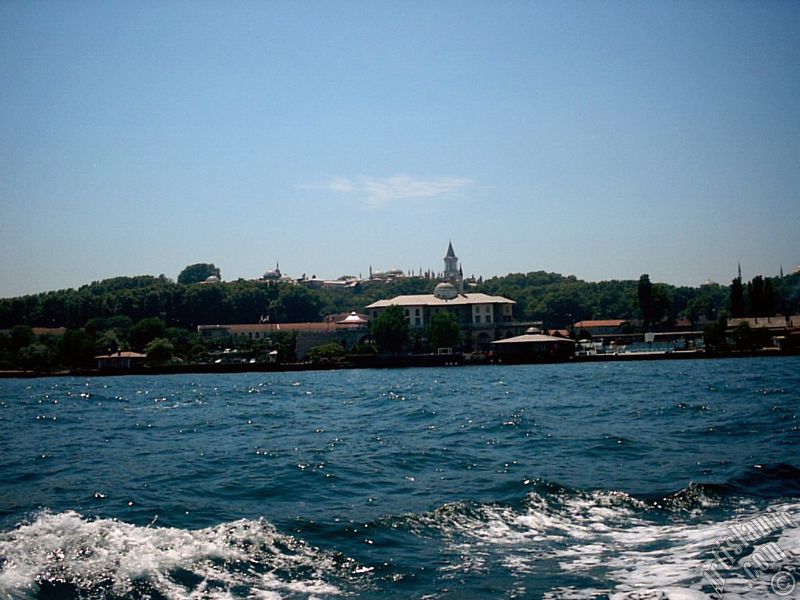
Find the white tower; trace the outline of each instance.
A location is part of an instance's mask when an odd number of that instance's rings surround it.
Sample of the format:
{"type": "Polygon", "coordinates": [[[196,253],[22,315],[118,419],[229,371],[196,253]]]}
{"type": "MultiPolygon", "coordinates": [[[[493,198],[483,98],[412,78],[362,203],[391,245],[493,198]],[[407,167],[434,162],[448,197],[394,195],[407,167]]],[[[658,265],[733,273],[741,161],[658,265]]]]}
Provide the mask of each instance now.
{"type": "Polygon", "coordinates": [[[452,245],[451,241],[448,246],[447,252],[444,258],[445,269],[444,270],[444,278],[449,281],[454,282],[459,281],[459,261],[455,254],[452,245]]]}

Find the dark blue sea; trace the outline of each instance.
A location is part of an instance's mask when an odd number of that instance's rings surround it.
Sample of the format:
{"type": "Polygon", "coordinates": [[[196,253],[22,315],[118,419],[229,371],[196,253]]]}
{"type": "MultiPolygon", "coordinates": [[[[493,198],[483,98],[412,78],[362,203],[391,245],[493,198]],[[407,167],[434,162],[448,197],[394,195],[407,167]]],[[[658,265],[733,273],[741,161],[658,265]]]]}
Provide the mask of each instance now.
{"type": "Polygon", "coordinates": [[[723,598],[798,597],[800,588],[800,496],[800,357],[244,374],[0,380],[0,598],[260,598],[723,598]]]}

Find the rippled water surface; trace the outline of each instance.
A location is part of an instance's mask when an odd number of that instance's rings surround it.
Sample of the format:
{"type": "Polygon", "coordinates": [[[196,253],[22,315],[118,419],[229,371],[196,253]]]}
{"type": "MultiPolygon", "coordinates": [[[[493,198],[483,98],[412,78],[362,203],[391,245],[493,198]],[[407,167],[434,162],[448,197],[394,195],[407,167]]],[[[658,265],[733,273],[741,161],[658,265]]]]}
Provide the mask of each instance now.
{"type": "Polygon", "coordinates": [[[800,358],[776,358],[253,374],[0,380],[0,597],[39,598],[308,598],[717,597],[799,596],[791,582],[800,580],[800,358]],[[734,530],[744,532],[735,546],[725,541],[734,530]]]}

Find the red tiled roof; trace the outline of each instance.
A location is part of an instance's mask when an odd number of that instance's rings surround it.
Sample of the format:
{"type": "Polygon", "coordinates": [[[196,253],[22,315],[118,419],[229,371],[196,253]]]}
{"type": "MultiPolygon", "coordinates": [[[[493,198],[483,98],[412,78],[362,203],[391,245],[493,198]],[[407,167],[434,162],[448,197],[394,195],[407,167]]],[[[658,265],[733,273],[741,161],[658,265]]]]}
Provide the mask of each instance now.
{"type": "Polygon", "coordinates": [[[609,327],[620,327],[627,322],[627,320],[619,319],[609,319],[607,320],[585,320],[574,323],[573,327],[577,329],[578,328],[609,327]]]}
{"type": "Polygon", "coordinates": [[[216,329],[225,330],[231,334],[247,333],[250,332],[269,333],[277,331],[299,332],[304,331],[309,332],[334,331],[340,329],[335,323],[317,322],[309,322],[305,323],[277,323],[243,324],[209,325],[202,325],[198,326],[198,330],[205,329],[216,329]]]}
{"type": "Polygon", "coordinates": [[[145,358],[148,356],[145,354],[129,351],[122,351],[113,354],[107,355],[101,355],[93,357],[96,359],[102,359],[125,358],[145,358]]]}
{"type": "Polygon", "coordinates": [[[66,327],[32,327],[33,334],[37,336],[46,335],[63,336],[66,330],[66,327]]]}

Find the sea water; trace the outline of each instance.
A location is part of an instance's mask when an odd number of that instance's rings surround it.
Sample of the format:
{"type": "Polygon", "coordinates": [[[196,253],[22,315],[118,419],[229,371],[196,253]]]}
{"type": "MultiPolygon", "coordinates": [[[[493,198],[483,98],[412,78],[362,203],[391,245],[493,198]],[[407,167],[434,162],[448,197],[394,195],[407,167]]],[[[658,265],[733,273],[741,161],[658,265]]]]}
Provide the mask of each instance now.
{"type": "Polygon", "coordinates": [[[799,596],[800,567],[800,357],[743,359],[202,375],[18,379],[0,380],[0,598],[674,598],[799,596]]]}

